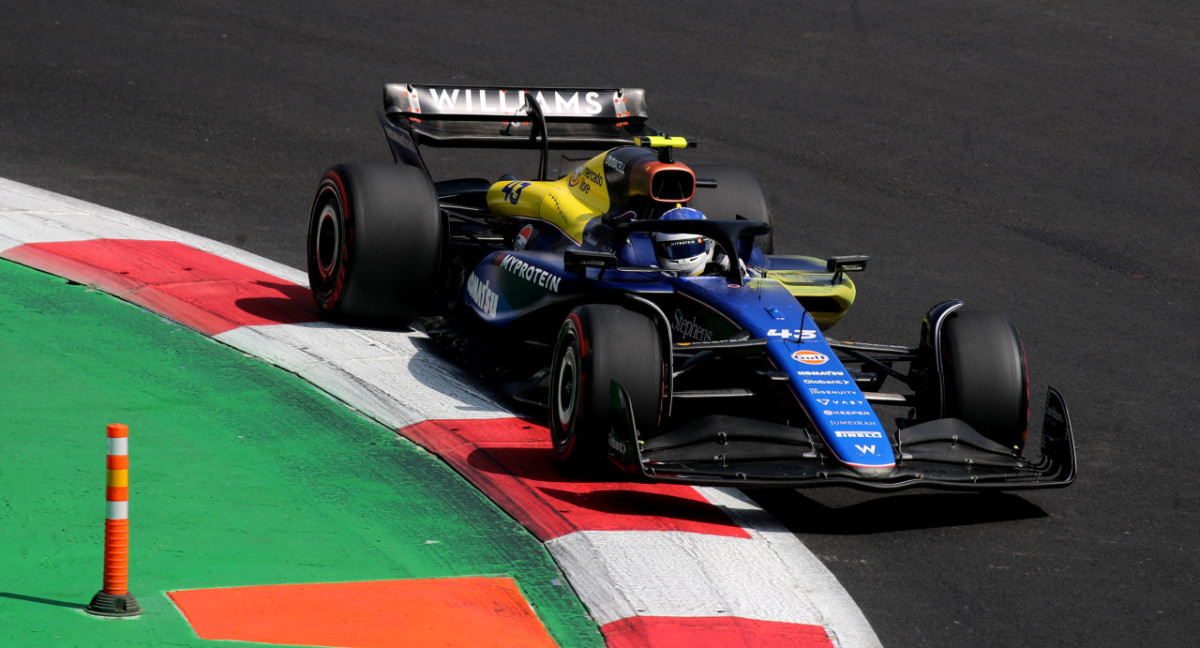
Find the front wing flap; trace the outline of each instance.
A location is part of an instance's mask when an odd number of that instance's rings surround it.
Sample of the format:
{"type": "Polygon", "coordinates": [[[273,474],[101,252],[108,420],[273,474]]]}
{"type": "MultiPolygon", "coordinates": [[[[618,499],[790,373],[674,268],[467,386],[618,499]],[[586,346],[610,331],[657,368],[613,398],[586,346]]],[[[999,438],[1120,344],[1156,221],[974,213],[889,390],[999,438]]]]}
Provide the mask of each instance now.
{"type": "Polygon", "coordinates": [[[1029,459],[987,439],[959,419],[941,419],[901,429],[896,446],[897,465],[890,471],[861,471],[841,463],[825,452],[822,442],[805,434],[801,429],[755,419],[719,415],[704,417],[645,441],[640,439],[633,420],[628,393],[614,381],[611,393],[609,457],[625,470],[655,481],[746,487],[809,487],[825,485],[847,486],[875,490],[893,490],[911,487],[972,490],[989,489],[1010,490],[1067,486],[1075,480],[1075,451],[1068,411],[1061,394],[1052,388],[1048,389],[1040,455],[1029,459]]]}

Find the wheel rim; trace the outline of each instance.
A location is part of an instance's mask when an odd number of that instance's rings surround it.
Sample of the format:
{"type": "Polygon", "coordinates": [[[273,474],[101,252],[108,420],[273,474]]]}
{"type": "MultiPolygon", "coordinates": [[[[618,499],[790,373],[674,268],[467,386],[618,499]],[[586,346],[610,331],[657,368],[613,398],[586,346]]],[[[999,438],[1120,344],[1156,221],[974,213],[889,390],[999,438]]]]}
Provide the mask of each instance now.
{"type": "Polygon", "coordinates": [[[582,359],[580,353],[581,339],[575,322],[569,318],[564,324],[558,336],[554,358],[550,399],[552,439],[556,450],[559,454],[569,454],[573,442],[572,438],[581,406],[582,359]]]}
{"type": "Polygon", "coordinates": [[[324,206],[320,212],[317,219],[315,238],[316,242],[315,249],[317,266],[322,278],[328,281],[333,275],[340,257],[341,241],[341,230],[336,207],[330,200],[324,206]]]}
{"type": "Polygon", "coordinates": [[[554,403],[556,419],[556,435],[563,445],[569,436],[569,431],[577,409],[577,401],[579,397],[579,362],[576,348],[574,344],[570,344],[566,349],[556,371],[556,377],[554,395],[554,403]]]}

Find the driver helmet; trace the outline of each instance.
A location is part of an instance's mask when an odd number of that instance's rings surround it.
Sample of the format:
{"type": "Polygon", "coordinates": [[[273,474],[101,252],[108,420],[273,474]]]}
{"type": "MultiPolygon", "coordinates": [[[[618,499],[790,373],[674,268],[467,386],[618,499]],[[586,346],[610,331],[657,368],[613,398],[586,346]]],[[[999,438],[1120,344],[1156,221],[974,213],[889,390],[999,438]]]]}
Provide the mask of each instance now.
{"type": "MultiPolygon", "coordinates": [[[[657,232],[652,234],[653,246],[658,265],[663,270],[676,272],[685,276],[694,276],[700,274],[713,256],[713,241],[696,234],[657,232]]],[[[705,220],[704,215],[698,210],[686,207],[677,207],[667,211],[660,216],[660,220],[705,220]]]]}

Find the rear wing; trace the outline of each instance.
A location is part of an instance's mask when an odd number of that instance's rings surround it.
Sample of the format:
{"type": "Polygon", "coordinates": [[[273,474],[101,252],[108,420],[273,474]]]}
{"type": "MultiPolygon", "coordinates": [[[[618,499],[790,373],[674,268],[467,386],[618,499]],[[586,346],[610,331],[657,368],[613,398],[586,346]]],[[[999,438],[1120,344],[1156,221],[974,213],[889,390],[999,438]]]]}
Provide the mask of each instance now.
{"type": "Polygon", "coordinates": [[[415,146],[597,150],[602,150],[625,144],[634,144],[635,138],[661,134],[645,124],[648,117],[643,89],[552,88],[481,86],[423,85],[397,83],[384,85],[384,125],[394,149],[398,145],[415,154],[415,146]],[[536,101],[544,117],[545,135],[526,107],[527,97],[536,101]]]}

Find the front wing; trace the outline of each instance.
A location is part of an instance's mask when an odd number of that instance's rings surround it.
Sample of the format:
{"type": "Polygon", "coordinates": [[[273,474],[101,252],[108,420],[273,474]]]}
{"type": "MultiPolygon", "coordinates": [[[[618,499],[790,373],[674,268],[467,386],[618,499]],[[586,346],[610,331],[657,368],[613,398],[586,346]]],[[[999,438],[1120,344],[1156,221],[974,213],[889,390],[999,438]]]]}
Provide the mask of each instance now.
{"type": "Polygon", "coordinates": [[[805,436],[800,429],[754,419],[729,416],[708,416],[643,442],[638,436],[627,391],[613,382],[610,402],[612,421],[609,443],[609,456],[624,469],[654,481],[745,487],[808,487],[826,485],[847,486],[875,490],[893,490],[912,487],[973,490],[988,489],[1010,490],[1067,486],[1074,481],[1076,468],[1075,452],[1068,410],[1060,393],[1048,388],[1040,456],[1030,460],[989,440],[959,419],[942,419],[911,426],[898,432],[895,469],[885,473],[860,471],[837,461],[823,451],[822,441],[805,436]]]}

